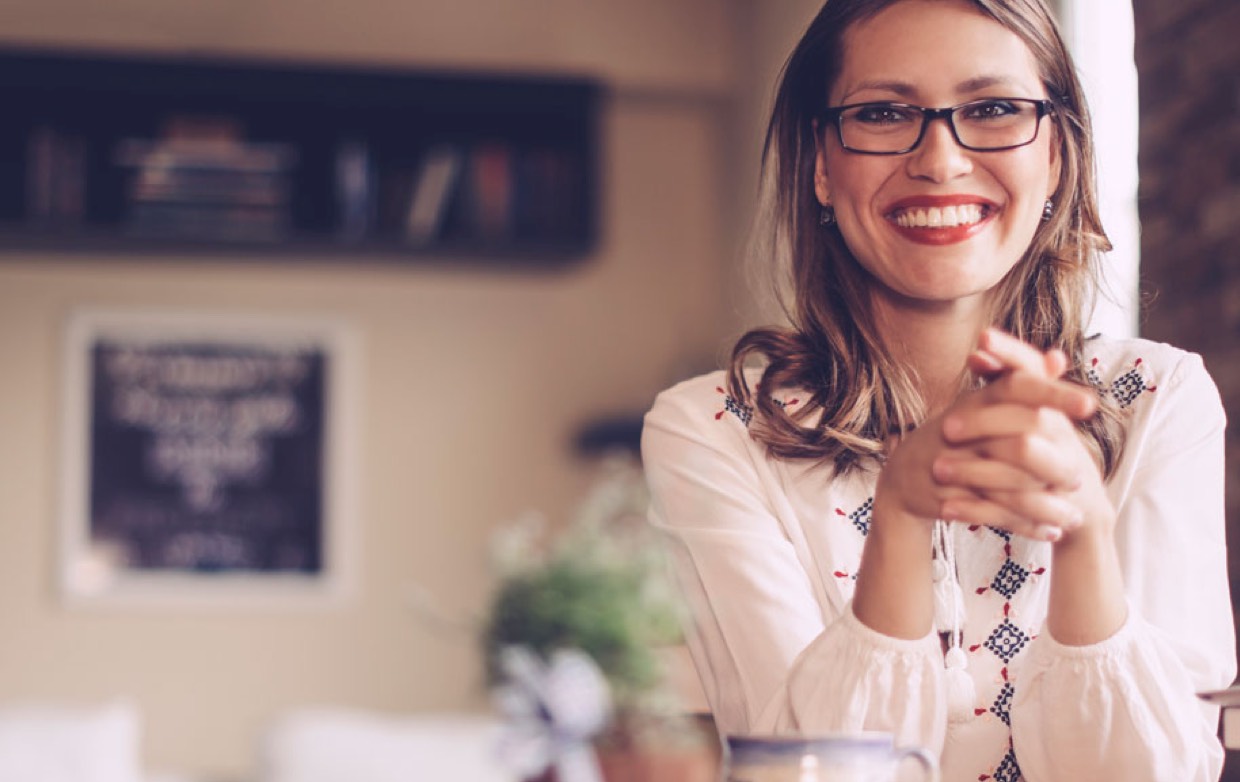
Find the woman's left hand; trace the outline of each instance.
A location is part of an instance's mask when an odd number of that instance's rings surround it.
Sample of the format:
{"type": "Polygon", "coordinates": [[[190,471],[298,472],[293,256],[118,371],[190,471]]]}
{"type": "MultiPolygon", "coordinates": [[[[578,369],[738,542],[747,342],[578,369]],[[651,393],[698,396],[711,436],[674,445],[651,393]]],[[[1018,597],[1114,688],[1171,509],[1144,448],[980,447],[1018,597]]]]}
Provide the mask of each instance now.
{"type": "MultiPolygon", "coordinates": [[[[1106,494],[1099,469],[1069,415],[1058,409],[1030,406],[1019,401],[1021,383],[1059,379],[1068,367],[1066,357],[1058,350],[1044,352],[992,328],[983,334],[978,349],[968,360],[973,373],[990,380],[985,404],[951,412],[942,424],[942,436],[953,448],[937,457],[932,469],[936,482],[968,491],[944,504],[942,517],[970,523],[993,524],[1008,519],[1033,520],[1052,540],[1084,530],[1108,533],[1114,526],[1114,513],[1106,494]]],[[[1094,412],[1096,401],[1072,414],[1081,420],[1094,412]]]]}

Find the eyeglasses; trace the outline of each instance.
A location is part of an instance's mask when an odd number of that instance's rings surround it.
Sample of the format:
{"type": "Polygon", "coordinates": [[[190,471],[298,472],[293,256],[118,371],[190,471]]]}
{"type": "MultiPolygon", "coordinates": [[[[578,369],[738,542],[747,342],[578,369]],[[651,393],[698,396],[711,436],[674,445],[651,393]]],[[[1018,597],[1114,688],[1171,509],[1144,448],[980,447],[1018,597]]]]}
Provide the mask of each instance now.
{"type": "Polygon", "coordinates": [[[1041,118],[1055,111],[1053,101],[1015,98],[986,98],[947,108],[934,109],[894,102],[870,102],[828,108],[819,116],[835,125],[842,147],[851,152],[879,155],[897,155],[913,151],[921,142],[931,121],[937,119],[946,120],[957,143],[965,149],[976,151],[1001,151],[1028,145],[1036,139],[1041,118]]]}

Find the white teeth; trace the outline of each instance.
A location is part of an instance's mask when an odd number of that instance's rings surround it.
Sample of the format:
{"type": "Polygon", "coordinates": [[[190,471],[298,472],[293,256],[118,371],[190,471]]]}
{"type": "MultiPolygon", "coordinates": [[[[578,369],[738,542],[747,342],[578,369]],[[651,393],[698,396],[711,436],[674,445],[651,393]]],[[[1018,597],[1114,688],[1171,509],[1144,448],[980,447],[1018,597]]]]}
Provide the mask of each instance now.
{"type": "Polygon", "coordinates": [[[977,223],[982,219],[983,207],[979,204],[963,204],[955,206],[920,208],[910,209],[902,211],[896,215],[895,220],[900,227],[952,227],[977,223]]]}

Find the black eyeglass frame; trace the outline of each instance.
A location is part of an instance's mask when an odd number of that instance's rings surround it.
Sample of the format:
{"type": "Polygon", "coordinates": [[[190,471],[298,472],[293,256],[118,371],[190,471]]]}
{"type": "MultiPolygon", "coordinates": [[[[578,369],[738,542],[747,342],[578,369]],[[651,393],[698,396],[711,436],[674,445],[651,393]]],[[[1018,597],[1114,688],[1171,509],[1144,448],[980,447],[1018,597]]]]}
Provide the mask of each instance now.
{"type": "Polygon", "coordinates": [[[928,108],[906,103],[887,101],[872,101],[825,108],[819,115],[819,120],[830,122],[836,129],[838,139],[843,149],[856,154],[877,155],[895,155],[906,154],[916,149],[923,140],[930,122],[936,119],[945,120],[957,144],[967,150],[979,152],[996,152],[1019,148],[1033,143],[1037,139],[1043,117],[1056,114],[1056,103],[1049,99],[1041,99],[1006,97],[996,97],[975,100],[944,108],[928,108]],[[961,140],[953,119],[954,112],[970,106],[1007,101],[1034,104],[1037,115],[1032,137],[1025,142],[999,147],[977,147],[966,144],[961,140]],[[845,111],[867,106],[886,107],[917,110],[923,117],[918,135],[911,145],[901,150],[889,151],[863,150],[848,146],[844,140],[841,118],[845,111]]]}

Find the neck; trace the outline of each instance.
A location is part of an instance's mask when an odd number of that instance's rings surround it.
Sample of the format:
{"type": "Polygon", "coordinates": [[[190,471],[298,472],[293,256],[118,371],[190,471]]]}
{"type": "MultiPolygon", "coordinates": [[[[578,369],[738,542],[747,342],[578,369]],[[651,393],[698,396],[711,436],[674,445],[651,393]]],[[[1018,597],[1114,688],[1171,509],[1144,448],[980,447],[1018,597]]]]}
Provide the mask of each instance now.
{"type": "Polygon", "coordinates": [[[911,306],[881,298],[874,308],[880,337],[893,358],[912,369],[924,396],[927,414],[931,415],[950,405],[958,397],[967,357],[976,347],[980,333],[990,322],[987,310],[980,300],[911,306]]]}

